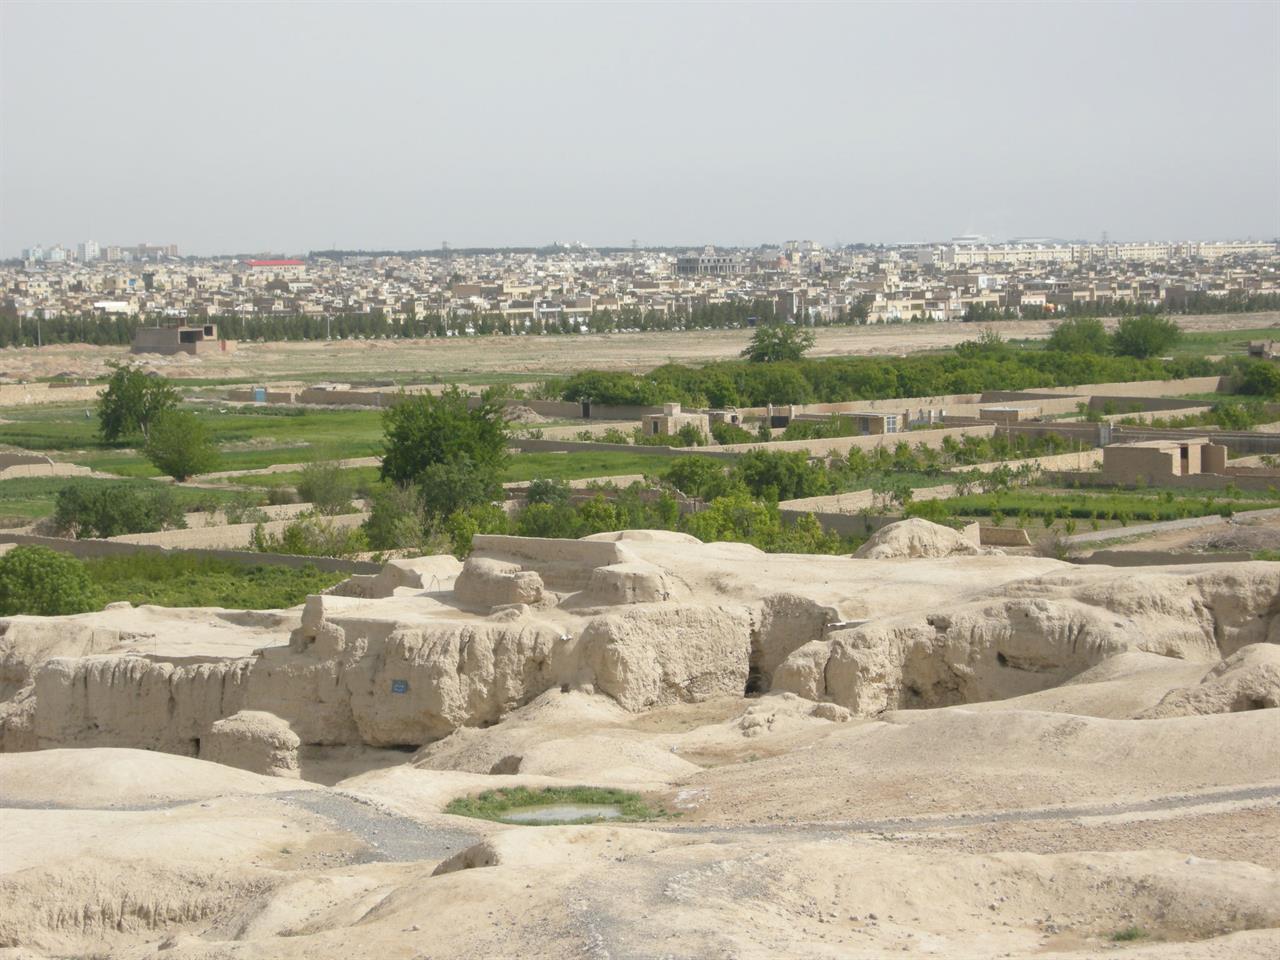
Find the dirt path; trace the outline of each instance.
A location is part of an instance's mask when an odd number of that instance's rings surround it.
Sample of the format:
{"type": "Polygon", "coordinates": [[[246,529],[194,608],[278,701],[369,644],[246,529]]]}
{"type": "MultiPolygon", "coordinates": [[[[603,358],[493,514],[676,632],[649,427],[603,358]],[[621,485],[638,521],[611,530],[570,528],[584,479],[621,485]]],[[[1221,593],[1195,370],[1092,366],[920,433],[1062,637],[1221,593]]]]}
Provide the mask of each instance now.
{"type": "MultiPolygon", "coordinates": [[[[589,368],[642,372],[669,362],[698,363],[735,358],[751,337],[748,330],[728,330],[527,337],[483,337],[413,340],[270,343],[241,343],[234,353],[202,357],[145,357],[147,364],[173,378],[244,378],[267,382],[380,377],[421,383],[475,377],[565,374],[589,368]]],[[[893,355],[946,348],[975,338],[983,324],[931,323],[819,328],[812,355],[893,355]]],[[[126,359],[128,348],[79,345],[52,345],[40,348],[16,348],[5,351],[6,371],[14,378],[31,378],[68,372],[78,376],[102,376],[108,362],[126,359]]],[[[1263,313],[1177,317],[1179,325],[1186,331],[1235,330],[1269,326],[1280,322],[1280,311],[1263,313]]],[[[1054,321],[1002,321],[993,325],[1008,339],[1047,337],[1054,321]]]]}
{"type": "Polygon", "coordinates": [[[718,834],[733,833],[806,833],[835,835],[849,833],[878,833],[949,829],[1005,823],[1072,820],[1087,818],[1183,811],[1190,813],[1212,805],[1253,803],[1280,799],[1280,783],[1241,788],[1159,797],[1146,800],[1082,806],[1044,807],[969,814],[943,814],[872,820],[814,821],[792,823],[676,825],[667,828],[674,832],[718,834]]]}

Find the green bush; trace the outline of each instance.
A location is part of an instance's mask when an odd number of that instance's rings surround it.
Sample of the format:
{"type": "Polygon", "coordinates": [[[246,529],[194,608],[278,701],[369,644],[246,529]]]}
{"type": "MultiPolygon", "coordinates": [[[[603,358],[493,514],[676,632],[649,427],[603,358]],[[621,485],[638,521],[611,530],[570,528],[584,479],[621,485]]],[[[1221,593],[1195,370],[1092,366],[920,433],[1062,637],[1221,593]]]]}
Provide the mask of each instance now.
{"type": "Polygon", "coordinates": [[[1099,318],[1079,317],[1065,320],[1055,325],[1046,344],[1048,349],[1066,353],[1089,354],[1104,354],[1108,352],[1110,344],[1103,322],[1099,318]]]}
{"type": "Polygon", "coordinates": [[[1261,360],[1250,362],[1245,369],[1241,381],[1240,392],[1268,399],[1280,399],[1280,364],[1273,361],[1261,360]]]}
{"type": "Polygon", "coordinates": [[[509,530],[510,522],[504,510],[492,502],[472,505],[455,511],[444,520],[444,531],[451,545],[453,554],[460,559],[466,557],[471,551],[472,537],[477,534],[505,534],[509,530]]]}
{"type": "Polygon", "coordinates": [[[28,615],[51,616],[81,613],[97,609],[101,606],[100,598],[82,562],[74,557],[39,546],[17,546],[0,557],[0,615],[28,615]]]}
{"type": "Polygon", "coordinates": [[[351,498],[353,493],[353,483],[338,462],[317,460],[308,463],[303,467],[296,488],[299,497],[303,503],[310,503],[317,514],[328,516],[343,514],[352,512],[351,498]]]}
{"type": "Polygon", "coordinates": [[[806,454],[799,452],[782,452],[754,450],[738,458],[732,472],[733,478],[741,482],[754,496],[775,502],[822,495],[831,492],[831,481],[823,467],[810,462],[806,454]]]}
{"type": "Polygon", "coordinates": [[[316,515],[304,515],[289,523],[280,534],[268,534],[261,523],[256,527],[252,536],[252,547],[259,552],[305,556],[342,557],[367,551],[370,543],[361,527],[347,528],[338,526],[329,519],[316,515]]]}
{"type": "Polygon", "coordinates": [[[61,535],[77,538],[106,538],[129,534],[155,532],[166,529],[181,529],[186,527],[185,514],[171,487],[156,483],[152,489],[144,491],[133,485],[73,483],[58,492],[52,524],[61,535]]]}
{"type": "Polygon", "coordinates": [[[531,505],[538,504],[564,505],[568,503],[571,495],[571,489],[567,481],[560,479],[537,479],[530,482],[527,492],[527,503],[531,505]]]}
{"type": "Polygon", "coordinates": [[[712,436],[717,443],[724,445],[756,442],[757,436],[738,425],[722,422],[712,423],[711,430],[712,436]]]}
{"type": "Polygon", "coordinates": [[[1143,360],[1159,355],[1173,346],[1181,338],[1181,329],[1174,320],[1155,315],[1139,315],[1121,319],[1112,338],[1112,348],[1117,355],[1143,360]]]}
{"type": "Polygon", "coordinates": [[[125,601],[170,607],[215,606],[237,609],[278,609],[298,605],[309,595],[321,592],[347,577],[346,573],[322,571],[310,565],[297,568],[269,564],[253,565],[195,554],[178,552],[165,553],[139,552],[131,555],[90,559],[83,564],[103,602],[125,601]]]}
{"type": "Polygon", "coordinates": [[[370,514],[362,526],[370,548],[376,550],[391,550],[410,549],[424,555],[445,552],[450,548],[438,522],[429,516],[423,503],[420,489],[416,487],[401,487],[395,484],[381,484],[370,493],[370,514]]]}
{"type": "Polygon", "coordinates": [[[219,460],[219,454],[208,438],[204,424],[192,413],[176,410],[167,410],[157,416],[151,426],[143,451],[147,460],[161,472],[181,482],[192,476],[216,470],[219,460]]]}
{"type": "Polygon", "coordinates": [[[733,486],[723,462],[709,457],[693,455],[674,458],[663,476],[664,480],[686,496],[709,500],[727,494],[733,486]]]}

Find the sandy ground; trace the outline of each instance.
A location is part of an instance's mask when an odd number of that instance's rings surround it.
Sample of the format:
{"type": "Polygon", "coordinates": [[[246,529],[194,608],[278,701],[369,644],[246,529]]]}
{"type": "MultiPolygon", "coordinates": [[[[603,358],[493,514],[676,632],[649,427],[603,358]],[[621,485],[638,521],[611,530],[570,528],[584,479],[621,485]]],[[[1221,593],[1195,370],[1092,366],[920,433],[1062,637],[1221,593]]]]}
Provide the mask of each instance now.
{"type": "MultiPolygon", "coordinates": [[[[278,644],[297,611],[244,616],[245,642],[278,643],[235,681],[289,704],[361,720],[360,737],[344,740],[343,723],[313,724],[297,768],[273,777],[190,757],[123,748],[94,737],[180,728],[184,712],[231,689],[148,670],[138,684],[93,679],[60,658],[124,652],[131,662],[241,656],[211,611],[135,611],[158,647],[133,649],[123,608],[81,618],[4,620],[0,632],[0,680],[16,688],[45,660],[60,659],[0,707],[32,719],[30,746],[87,743],[83,748],[0,753],[0,960],[100,957],[161,960],[423,960],[427,958],[856,958],[1268,958],[1280,956],[1280,564],[1190,565],[1179,569],[1078,567],[1047,559],[968,553],[872,560],[763,554],[741,544],[703,544],[660,531],[627,533],[625,563],[599,543],[482,542],[469,576],[450,558],[424,558],[416,585],[313,600],[302,613],[291,659],[278,644]],[[636,823],[523,827],[447,814],[449,801],[495,788],[586,785],[636,791],[659,815],[636,823]],[[867,697],[890,682],[894,649],[907,655],[911,683],[997,671],[984,696],[904,698],[858,711],[839,701],[842,656],[860,651],[867,697]],[[747,647],[772,645],[820,633],[794,652],[822,648],[823,702],[784,692],[748,697],[747,647]],[[366,671],[409,668],[409,649],[391,636],[435,636],[403,690],[438,693],[476,708],[436,734],[405,740],[432,707],[355,694],[366,671]],[[488,714],[491,692],[572,654],[575,616],[624,605],[603,628],[648,623],[596,652],[618,658],[584,673],[594,653],[488,714]],[[566,586],[537,605],[462,603],[495,556],[518,556],[566,586]],[[711,621],[672,615],[682,605],[662,600],[607,604],[585,570],[642,574],[648,569],[717,612],[711,621]],[[682,690],[730,671],[709,693],[639,699],[651,651],[682,690]],[[539,651],[485,638],[522,636],[536,620],[560,636],[539,651]],[[786,586],[749,618],[734,603],[786,586]],[[716,639],[732,619],[741,617],[740,652],[716,639]],[[1094,647],[1087,666],[1060,669],[1066,652],[1094,647]],[[815,623],[808,600],[830,606],[815,623]]],[[[932,527],[932,550],[973,549],[952,531],[932,527]]]]}
{"type": "Polygon", "coordinates": [[[583,957],[1035,957],[1270,958],[1280,949],[1280,710],[1150,721],[1098,716],[1145,703],[1204,667],[1127,653],[1125,662],[1044,697],[837,722],[815,719],[795,696],[716,700],[631,715],[597,694],[550,692],[493,728],[471,731],[332,786],[248,774],[195,759],[128,750],[64,750],[0,756],[0,957],[312,958],[583,957]],[[448,798],[489,786],[591,783],[638,788],[680,815],[647,825],[515,827],[443,815],[448,798]],[[531,772],[508,776],[467,771],[508,749],[518,751],[531,772]],[[1132,927],[1141,936],[1122,943],[1111,938],[1132,927]]]}
{"type": "Polygon", "coordinates": [[[1097,549],[1127,551],[1152,551],[1156,550],[1190,554],[1235,553],[1252,553],[1263,550],[1280,550],[1280,515],[1270,517],[1237,519],[1227,524],[1206,529],[1194,529],[1170,530],[1112,543],[1104,542],[1097,545],[1097,549]]]}
{"type": "MultiPolygon", "coordinates": [[[[414,382],[514,374],[566,374],[589,368],[643,371],[668,362],[698,363],[736,357],[751,337],[747,330],[506,338],[473,338],[421,341],[241,344],[234,354],[200,357],[146,357],[148,365],[174,378],[213,378],[246,377],[264,381],[313,380],[329,377],[361,377],[412,378],[414,382]]],[[[813,356],[854,354],[891,355],[950,347],[975,337],[981,325],[933,323],[818,329],[813,356]]],[[[19,380],[64,373],[82,376],[102,375],[108,361],[120,361],[128,355],[125,348],[55,345],[42,348],[12,348],[0,351],[0,373],[19,380]]],[[[1280,323],[1280,313],[1268,313],[1179,317],[1178,321],[1185,330],[1228,330],[1261,327],[1280,323]]],[[[1046,337],[1052,321],[1017,321],[994,324],[1006,339],[1046,337]]]]}

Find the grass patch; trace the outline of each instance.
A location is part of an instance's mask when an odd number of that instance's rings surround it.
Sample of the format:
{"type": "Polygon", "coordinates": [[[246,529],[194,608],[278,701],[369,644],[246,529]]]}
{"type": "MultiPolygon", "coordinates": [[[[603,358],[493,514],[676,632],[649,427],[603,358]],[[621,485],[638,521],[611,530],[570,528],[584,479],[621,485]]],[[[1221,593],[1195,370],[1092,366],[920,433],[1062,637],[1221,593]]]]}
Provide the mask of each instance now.
{"type": "MultiPolygon", "coordinates": [[[[257,469],[279,463],[304,463],[313,459],[350,458],[380,454],[383,440],[380,410],[332,410],[280,407],[229,409],[225,414],[207,404],[187,407],[205,424],[211,441],[220,449],[220,470],[257,469]]],[[[64,405],[35,408],[10,408],[0,412],[0,417],[11,422],[0,423],[0,443],[42,452],[105,472],[142,477],[156,476],[157,472],[133,445],[139,441],[111,444],[98,437],[96,417],[86,417],[84,405],[64,405]]]]}
{"type": "Polygon", "coordinates": [[[196,554],[139,552],[131,555],[87,559],[83,564],[105,603],[127,600],[135,604],[150,604],[167,607],[216,606],[238,609],[276,609],[294,606],[304,601],[309,594],[318,593],[347,578],[348,574],[334,571],[322,571],[309,564],[299,568],[268,564],[254,565],[196,554]]]}
{"type": "Polygon", "coordinates": [[[1275,326],[1250,329],[1197,331],[1184,331],[1177,344],[1172,348],[1171,353],[1176,356],[1233,355],[1246,355],[1249,341],[1275,339],[1277,332],[1275,326]]]}
{"type": "MultiPolygon", "coordinates": [[[[521,453],[511,457],[501,477],[502,482],[525,481],[537,479],[570,480],[584,478],[658,473],[670,463],[668,459],[652,455],[623,452],[521,453]]],[[[295,486],[301,477],[300,469],[276,473],[227,478],[227,483],[257,487],[295,486]]],[[[356,490],[371,488],[379,482],[379,468],[374,466],[346,468],[341,472],[356,490]]]]}
{"type": "Polygon", "coordinates": [[[1149,937],[1149,933],[1142,928],[1137,926],[1130,926],[1117,931],[1110,936],[1110,940],[1114,942],[1130,942],[1140,940],[1149,937]]]}
{"type": "Polygon", "coordinates": [[[1280,550],[1263,549],[1254,553],[1251,559],[1262,561],[1273,561],[1280,562],[1280,550]]]}
{"type": "Polygon", "coordinates": [[[1276,501],[1254,493],[1215,491],[1210,493],[1187,490],[1154,491],[1150,494],[1102,492],[1039,492],[1014,490],[1009,492],[952,497],[939,502],[954,516],[989,517],[999,514],[1011,519],[1021,516],[1038,519],[1048,516],[1064,519],[1111,521],[1126,523],[1133,521],[1160,521],[1212,515],[1230,515],[1244,511],[1276,507],[1276,501]]]}
{"type": "MultiPolygon", "coordinates": [[[[446,806],[445,812],[450,814],[507,823],[506,817],[517,809],[563,804],[616,806],[622,814],[608,822],[631,822],[656,819],[667,815],[664,811],[648,807],[638,794],[615,789],[578,786],[574,787],[550,787],[536,790],[522,787],[504,788],[486,791],[478,795],[456,798],[446,806]]],[[[571,822],[576,823],[597,822],[600,818],[585,817],[571,822]]]]}

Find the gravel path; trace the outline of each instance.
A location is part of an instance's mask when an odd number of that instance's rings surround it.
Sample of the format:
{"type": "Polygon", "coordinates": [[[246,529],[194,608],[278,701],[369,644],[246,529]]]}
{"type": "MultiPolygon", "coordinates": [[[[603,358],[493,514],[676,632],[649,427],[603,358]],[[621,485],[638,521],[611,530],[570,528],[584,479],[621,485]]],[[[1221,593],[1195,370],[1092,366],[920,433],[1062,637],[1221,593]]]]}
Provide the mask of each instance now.
{"type": "Polygon", "coordinates": [[[404,862],[445,859],[483,839],[481,834],[449,827],[436,827],[393,812],[371,802],[348,794],[326,791],[299,791],[274,795],[272,799],[299,807],[329,821],[341,830],[361,840],[369,848],[352,862],[404,862]]]}

